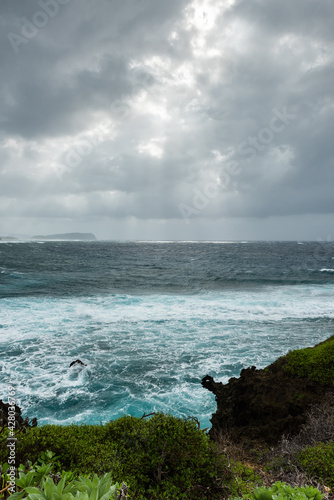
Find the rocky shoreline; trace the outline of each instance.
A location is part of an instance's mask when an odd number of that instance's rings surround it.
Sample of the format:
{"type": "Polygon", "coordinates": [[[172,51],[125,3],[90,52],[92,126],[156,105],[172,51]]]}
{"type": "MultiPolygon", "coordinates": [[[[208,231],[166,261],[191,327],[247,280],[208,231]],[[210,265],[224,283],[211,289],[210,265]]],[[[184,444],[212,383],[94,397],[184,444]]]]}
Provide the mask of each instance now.
{"type": "Polygon", "coordinates": [[[324,404],[334,393],[334,335],[325,341],[313,347],[297,351],[282,357],[264,369],[256,369],[255,366],[242,370],[239,378],[231,378],[227,384],[216,382],[208,375],[202,379],[202,385],[216,396],[217,410],[211,419],[212,425],[210,436],[216,440],[222,433],[228,433],[233,441],[251,445],[257,443],[262,443],[268,445],[275,445],[284,434],[292,436],[298,433],[306,421],[308,411],[312,406],[324,404]],[[292,354],[298,351],[298,359],[291,360],[292,354]],[[296,376],[295,373],[304,373],[308,376],[296,376]],[[322,378],[314,374],[321,373],[322,378]],[[318,370],[315,363],[319,363],[318,370]]]}
{"type": "MultiPolygon", "coordinates": [[[[315,406],[321,405],[334,398],[334,335],[316,346],[294,351],[277,359],[274,363],[263,369],[258,369],[254,366],[242,370],[239,378],[231,378],[226,385],[215,381],[211,376],[207,375],[202,379],[202,386],[214,394],[217,402],[217,411],[211,416],[212,427],[209,433],[211,438],[216,441],[223,434],[228,434],[232,441],[246,445],[275,445],[284,436],[292,436],[297,434],[305,423],[310,409],[315,406]]],[[[2,427],[7,425],[8,404],[0,400],[0,421],[2,427]]],[[[29,419],[23,419],[21,415],[21,408],[15,406],[17,428],[26,425],[29,419]]],[[[33,425],[37,425],[37,420],[33,418],[33,425]]]]}
{"type": "Polygon", "coordinates": [[[198,419],[180,419],[164,414],[155,414],[149,419],[125,416],[102,426],[58,426],[52,425],[37,427],[37,419],[23,419],[20,408],[0,401],[0,465],[7,460],[8,453],[6,439],[13,427],[12,420],[15,415],[15,435],[20,434],[20,439],[10,437],[11,443],[16,442],[18,463],[24,463],[28,460],[36,461],[40,455],[52,452],[61,460],[61,467],[79,474],[112,472],[120,480],[125,478],[139,495],[132,498],[142,499],[148,489],[160,498],[161,487],[170,492],[165,498],[175,498],[174,491],[191,493],[188,498],[214,498],[224,499],[245,493],[245,499],[259,485],[270,487],[277,481],[299,488],[313,486],[323,493],[325,500],[333,500],[334,482],[334,336],[313,347],[292,351],[264,369],[249,368],[242,370],[239,378],[231,378],[227,384],[218,383],[208,375],[202,379],[202,386],[216,395],[217,411],[212,415],[209,437],[200,429],[198,419]],[[79,450],[75,445],[80,437],[79,450]],[[189,479],[190,470],[194,472],[193,477],[189,479]],[[106,451],[101,457],[100,448],[106,451]],[[189,470],[190,456],[193,461],[189,470]],[[142,472],[146,466],[145,478],[142,472]],[[209,497],[203,492],[211,492],[209,497]]]}

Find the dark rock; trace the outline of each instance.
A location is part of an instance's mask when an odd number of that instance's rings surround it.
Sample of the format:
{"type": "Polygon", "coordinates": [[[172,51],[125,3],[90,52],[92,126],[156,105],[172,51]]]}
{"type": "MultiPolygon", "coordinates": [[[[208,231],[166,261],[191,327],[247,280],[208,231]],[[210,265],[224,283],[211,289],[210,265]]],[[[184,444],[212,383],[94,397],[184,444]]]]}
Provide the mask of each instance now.
{"type": "Polygon", "coordinates": [[[208,375],[202,379],[202,385],[215,395],[217,403],[217,412],[211,417],[212,427],[210,434],[213,439],[218,439],[221,433],[228,433],[232,440],[249,444],[262,443],[268,445],[275,445],[283,434],[295,435],[306,421],[306,415],[311,406],[323,403],[329,395],[334,393],[333,385],[324,385],[308,378],[300,378],[287,372],[284,368],[284,358],[280,358],[279,363],[275,362],[267,368],[258,370],[254,367],[242,370],[239,378],[231,378],[227,384],[216,382],[208,375]]]}
{"type": "Polygon", "coordinates": [[[201,382],[202,386],[215,394],[218,387],[218,385],[214,380],[212,376],[206,375],[202,380],[201,382]]]}
{"type": "Polygon", "coordinates": [[[83,366],[88,366],[82,362],[82,361],[78,359],[76,360],[72,362],[71,361],[70,367],[72,367],[72,366],[77,364],[83,366]]]}
{"type": "MultiPolygon", "coordinates": [[[[37,420],[38,419],[34,418],[30,420],[29,417],[23,418],[21,414],[21,408],[15,405],[15,431],[22,429],[24,430],[29,427],[33,427],[37,426],[37,420]]],[[[8,426],[8,419],[9,405],[12,409],[12,407],[9,403],[5,403],[0,399],[0,429],[8,426]]]]}

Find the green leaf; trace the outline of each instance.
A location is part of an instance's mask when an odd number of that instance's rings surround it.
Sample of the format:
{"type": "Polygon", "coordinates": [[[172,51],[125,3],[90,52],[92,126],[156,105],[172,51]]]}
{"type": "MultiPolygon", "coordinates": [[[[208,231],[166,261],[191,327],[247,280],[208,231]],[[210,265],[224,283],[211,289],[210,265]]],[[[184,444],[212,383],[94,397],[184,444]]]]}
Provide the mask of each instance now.
{"type": "Polygon", "coordinates": [[[57,493],[57,488],[56,486],[51,479],[52,478],[47,478],[43,485],[44,493],[45,496],[47,500],[53,500],[53,493],[57,493]]]}
{"type": "Polygon", "coordinates": [[[102,496],[98,499],[101,500],[109,500],[114,493],[116,493],[116,486],[113,487],[107,492],[102,496]]]}
{"type": "Polygon", "coordinates": [[[89,498],[87,492],[82,492],[78,491],[75,497],[72,498],[76,498],[82,500],[89,500],[89,498]]]}
{"type": "Polygon", "coordinates": [[[18,492],[17,492],[9,496],[10,500],[18,500],[22,499],[25,494],[25,492],[24,491],[18,492]]]}
{"type": "Polygon", "coordinates": [[[5,473],[6,473],[6,472],[10,467],[8,463],[6,461],[6,463],[2,465],[2,472],[5,473]]]}
{"type": "Polygon", "coordinates": [[[94,487],[96,488],[93,488],[89,496],[89,500],[98,500],[99,497],[98,492],[98,487],[94,487]]]}
{"type": "Polygon", "coordinates": [[[74,493],[78,490],[72,480],[68,485],[66,485],[62,492],[63,496],[65,494],[71,493],[74,493]]]}
{"type": "Polygon", "coordinates": [[[25,490],[28,494],[40,494],[41,492],[41,490],[35,487],[26,487],[25,490]]]}
{"type": "Polygon", "coordinates": [[[42,493],[42,492],[37,493],[39,494],[34,494],[28,495],[27,500],[44,500],[45,497],[44,496],[42,493]]]}
{"type": "Polygon", "coordinates": [[[29,486],[35,482],[35,478],[36,474],[34,471],[30,471],[26,474],[25,474],[22,472],[19,473],[19,478],[16,479],[15,482],[19,487],[24,488],[28,486],[29,486]]]}

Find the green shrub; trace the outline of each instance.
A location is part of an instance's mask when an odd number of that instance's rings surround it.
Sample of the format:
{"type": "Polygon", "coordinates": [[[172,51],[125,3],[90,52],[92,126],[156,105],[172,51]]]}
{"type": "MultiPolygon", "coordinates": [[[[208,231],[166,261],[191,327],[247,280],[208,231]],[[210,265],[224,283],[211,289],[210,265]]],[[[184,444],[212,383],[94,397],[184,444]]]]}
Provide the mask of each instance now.
{"type": "Polygon", "coordinates": [[[260,476],[255,473],[252,469],[237,461],[233,461],[231,464],[231,471],[233,475],[234,479],[230,484],[230,496],[235,495],[245,495],[252,492],[256,486],[262,485],[262,480],[260,476]]]}
{"type": "MultiPolygon", "coordinates": [[[[51,450],[56,454],[59,470],[71,471],[77,475],[95,473],[100,475],[110,472],[116,481],[125,481],[129,486],[134,499],[194,499],[206,498],[209,490],[212,499],[221,497],[222,491],[232,491],[233,475],[227,467],[227,460],[218,454],[215,446],[206,434],[199,430],[194,422],[173,417],[169,415],[158,414],[149,419],[142,419],[126,416],[104,425],[82,425],[60,426],[50,425],[29,429],[25,435],[20,436],[16,449],[16,460],[24,464],[27,459],[34,463],[43,451],[51,450]]],[[[0,461],[7,461],[7,448],[1,444],[0,449],[0,461]]]]}
{"type": "Polygon", "coordinates": [[[271,366],[271,368],[282,366],[283,370],[291,374],[301,378],[306,378],[318,382],[323,385],[334,385],[334,335],[325,341],[320,343],[314,347],[310,347],[303,349],[291,351],[286,356],[278,358],[271,366]]]}
{"type": "MultiPolygon", "coordinates": [[[[316,489],[312,487],[306,486],[301,488],[297,487],[293,488],[292,486],[279,482],[275,482],[271,487],[267,488],[263,487],[257,488],[250,494],[246,494],[243,498],[251,500],[321,500],[324,496],[316,489]]],[[[229,500],[241,500],[240,496],[229,500]]]]}
{"type": "Polygon", "coordinates": [[[329,487],[333,489],[334,487],[334,442],[325,444],[320,443],[314,446],[306,448],[306,449],[299,453],[297,458],[301,465],[307,473],[320,479],[329,487]]]}
{"type": "MultiPolygon", "coordinates": [[[[53,425],[46,425],[41,427],[36,427],[28,430],[26,434],[20,436],[16,448],[16,459],[18,463],[25,463],[28,458],[31,463],[35,463],[38,459],[43,451],[51,450],[58,456],[59,466],[67,470],[72,470],[78,473],[91,473],[96,460],[101,461],[107,454],[109,457],[112,446],[105,443],[106,433],[106,426],[82,425],[59,426],[53,425]]],[[[0,446],[0,461],[5,462],[7,459],[7,449],[5,444],[0,446]]]]}
{"type": "Polygon", "coordinates": [[[198,429],[194,422],[175,418],[169,415],[158,414],[147,420],[143,420],[132,417],[123,417],[108,425],[108,440],[117,444],[115,459],[112,470],[115,477],[124,478],[131,486],[131,490],[138,495],[146,495],[145,498],[201,498],[201,492],[209,488],[214,492],[216,476],[226,471],[226,460],[219,458],[214,446],[209,440],[208,436],[198,429]]]}

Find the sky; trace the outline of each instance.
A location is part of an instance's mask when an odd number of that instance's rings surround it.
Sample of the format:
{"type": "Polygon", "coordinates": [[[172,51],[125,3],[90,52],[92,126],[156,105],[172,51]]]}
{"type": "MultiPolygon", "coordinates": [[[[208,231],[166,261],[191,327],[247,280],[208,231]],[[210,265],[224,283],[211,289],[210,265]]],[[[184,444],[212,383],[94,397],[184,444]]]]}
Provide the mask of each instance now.
{"type": "Polygon", "coordinates": [[[73,232],[92,232],[100,239],[135,240],[334,240],[334,139],[334,1],[329,0],[37,0],[0,0],[1,41],[0,46],[0,236],[17,234],[28,235],[73,232]]]}

